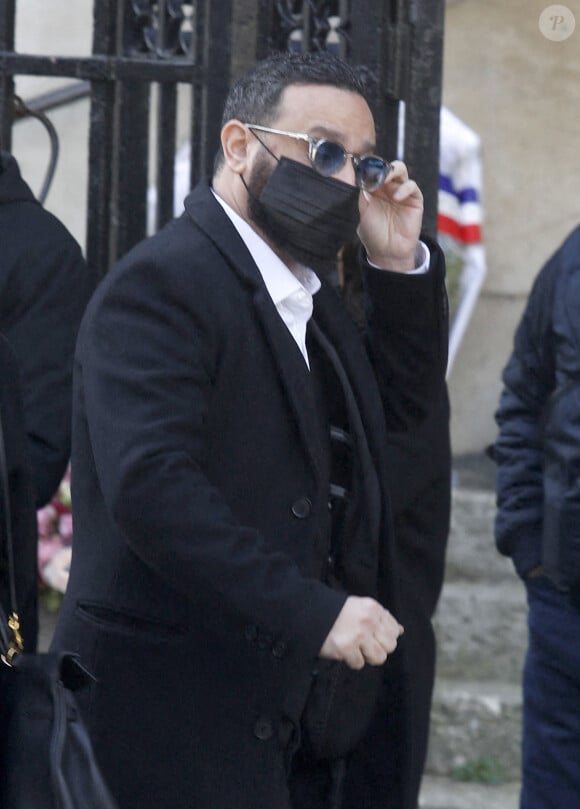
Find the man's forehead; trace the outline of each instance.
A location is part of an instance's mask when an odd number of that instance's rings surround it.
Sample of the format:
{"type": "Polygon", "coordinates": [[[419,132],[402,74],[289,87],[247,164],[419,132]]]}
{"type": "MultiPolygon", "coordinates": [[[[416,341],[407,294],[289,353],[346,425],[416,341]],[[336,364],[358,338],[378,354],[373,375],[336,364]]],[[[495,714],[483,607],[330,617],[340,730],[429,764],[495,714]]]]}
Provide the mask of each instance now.
{"type": "Polygon", "coordinates": [[[319,99],[332,98],[339,94],[347,99],[351,99],[351,103],[367,105],[367,103],[363,96],[351,89],[330,84],[316,83],[298,82],[287,85],[281,93],[280,102],[281,106],[287,104],[291,104],[299,99],[301,104],[312,98],[314,104],[318,102],[313,99],[319,99]]]}
{"type": "Polygon", "coordinates": [[[348,134],[358,135],[370,149],[375,145],[375,132],[373,116],[366,101],[360,94],[345,88],[322,84],[292,84],[287,86],[281,96],[276,117],[276,122],[291,126],[300,126],[302,131],[315,136],[341,140],[348,134]]]}

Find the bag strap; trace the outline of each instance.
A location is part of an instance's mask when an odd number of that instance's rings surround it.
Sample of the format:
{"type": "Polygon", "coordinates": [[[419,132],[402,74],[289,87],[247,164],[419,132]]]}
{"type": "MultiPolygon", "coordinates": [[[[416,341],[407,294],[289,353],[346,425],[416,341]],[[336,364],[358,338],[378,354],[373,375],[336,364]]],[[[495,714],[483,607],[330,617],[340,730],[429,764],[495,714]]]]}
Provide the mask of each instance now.
{"type": "MultiPolygon", "coordinates": [[[[20,622],[18,614],[16,593],[14,547],[12,531],[12,519],[9,488],[7,459],[1,407],[0,410],[0,483],[5,525],[7,567],[10,603],[10,613],[7,620],[8,627],[11,633],[0,656],[1,660],[11,667],[13,658],[23,650],[23,641],[20,631],[20,622]]],[[[1,611],[0,620],[6,621],[3,611],[1,611]]],[[[4,625],[1,633],[4,635],[4,625]]]]}

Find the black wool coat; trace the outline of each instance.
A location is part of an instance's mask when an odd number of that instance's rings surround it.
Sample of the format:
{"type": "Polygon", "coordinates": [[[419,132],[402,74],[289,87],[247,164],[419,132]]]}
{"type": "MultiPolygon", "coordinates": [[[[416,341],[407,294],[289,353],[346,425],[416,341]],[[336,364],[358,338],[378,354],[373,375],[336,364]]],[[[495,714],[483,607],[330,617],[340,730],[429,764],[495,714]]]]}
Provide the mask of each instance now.
{"type": "MultiPolygon", "coordinates": [[[[288,809],[287,767],[299,741],[299,725],[317,655],[347,596],[319,581],[326,550],[320,536],[329,497],[323,480],[316,407],[304,361],[273,303],[246,247],[206,185],[187,197],[185,214],[129,253],[103,281],[90,304],[79,334],[74,377],[73,464],[74,551],[70,581],[53,646],[78,651],[97,680],[81,702],[102,768],[122,809],[232,809],[288,809]]],[[[315,296],[314,318],[337,350],[354,390],[383,492],[380,541],[381,599],[395,611],[392,589],[392,544],[385,469],[386,423],[409,426],[423,418],[444,377],[446,345],[442,259],[434,249],[431,273],[419,278],[368,270],[370,356],[334,291],[325,285],[315,296]]]]}
{"type": "Polygon", "coordinates": [[[15,352],[20,368],[26,432],[28,436],[30,461],[35,483],[37,507],[45,504],[54,494],[64,474],[70,457],[72,369],[76,336],[85,307],[96,283],[96,275],[88,269],[79,246],[63,224],[40,204],[21,176],[16,160],[8,153],[0,152],[0,331],[7,339],[15,352]]]}

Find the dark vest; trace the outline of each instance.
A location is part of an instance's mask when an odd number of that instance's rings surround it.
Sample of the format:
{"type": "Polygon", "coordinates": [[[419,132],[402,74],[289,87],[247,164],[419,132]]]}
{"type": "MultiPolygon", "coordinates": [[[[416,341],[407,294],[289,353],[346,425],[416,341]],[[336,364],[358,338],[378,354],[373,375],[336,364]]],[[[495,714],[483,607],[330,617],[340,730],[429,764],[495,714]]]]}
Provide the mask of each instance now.
{"type": "MultiPolygon", "coordinates": [[[[338,356],[319,329],[311,321],[307,334],[307,346],[311,368],[309,381],[316,401],[325,475],[328,487],[328,516],[319,538],[325,545],[322,577],[330,586],[358,595],[376,596],[379,564],[378,556],[381,503],[378,479],[368,449],[368,442],[350,385],[338,356]]],[[[364,735],[373,714],[382,675],[381,667],[366,666],[357,672],[338,661],[320,660],[313,673],[312,685],[301,723],[303,750],[313,758],[341,759],[354,749],[364,735]]]]}
{"type": "Polygon", "coordinates": [[[310,378],[318,408],[321,442],[326,456],[324,467],[328,475],[329,522],[327,528],[327,548],[325,578],[330,584],[342,585],[350,594],[377,596],[379,536],[382,507],[378,477],[368,447],[373,436],[366,436],[353,392],[339,357],[315,323],[311,321],[307,333],[307,346],[311,368],[310,378]]]}

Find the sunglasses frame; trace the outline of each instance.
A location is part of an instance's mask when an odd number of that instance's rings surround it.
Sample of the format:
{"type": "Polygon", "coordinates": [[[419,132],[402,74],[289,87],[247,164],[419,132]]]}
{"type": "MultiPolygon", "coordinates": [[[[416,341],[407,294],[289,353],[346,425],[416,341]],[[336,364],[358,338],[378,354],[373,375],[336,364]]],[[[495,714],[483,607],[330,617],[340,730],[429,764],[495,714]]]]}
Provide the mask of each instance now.
{"type": "Polygon", "coordinates": [[[357,178],[359,177],[357,171],[360,165],[361,161],[367,158],[373,158],[382,162],[385,167],[385,175],[382,181],[375,186],[368,186],[361,182],[360,187],[368,191],[373,191],[380,187],[388,175],[392,168],[391,164],[383,158],[373,154],[365,154],[361,155],[353,153],[347,152],[342,145],[327,138],[319,138],[303,133],[299,133],[287,131],[261,125],[246,123],[245,125],[250,129],[272,134],[280,135],[303,141],[308,143],[308,157],[313,167],[318,171],[315,161],[316,155],[322,143],[331,143],[342,150],[343,156],[341,165],[337,167],[337,172],[343,167],[347,159],[351,159],[357,178]]]}

